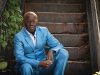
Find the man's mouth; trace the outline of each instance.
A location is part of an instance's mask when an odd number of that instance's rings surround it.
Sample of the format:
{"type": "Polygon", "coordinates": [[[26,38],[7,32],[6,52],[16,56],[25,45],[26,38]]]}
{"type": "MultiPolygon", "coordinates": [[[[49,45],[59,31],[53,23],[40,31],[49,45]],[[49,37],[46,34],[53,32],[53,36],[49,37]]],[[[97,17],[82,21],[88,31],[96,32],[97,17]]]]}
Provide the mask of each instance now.
{"type": "Polygon", "coordinates": [[[29,26],[29,29],[32,30],[36,27],[34,26],[29,26]]]}

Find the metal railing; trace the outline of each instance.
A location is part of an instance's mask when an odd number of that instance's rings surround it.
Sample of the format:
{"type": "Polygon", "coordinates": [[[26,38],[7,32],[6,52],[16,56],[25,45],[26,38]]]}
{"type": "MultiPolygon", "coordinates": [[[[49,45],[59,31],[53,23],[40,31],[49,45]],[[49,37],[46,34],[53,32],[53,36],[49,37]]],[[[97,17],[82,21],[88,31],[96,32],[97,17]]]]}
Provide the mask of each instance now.
{"type": "Polygon", "coordinates": [[[99,59],[100,55],[100,33],[99,35],[100,30],[99,23],[98,14],[99,16],[98,11],[98,1],[96,0],[85,0],[87,1],[86,6],[87,4],[86,8],[87,6],[87,12],[88,24],[89,36],[90,50],[91,60],[92,74],[100,70],[100,63],[99,65],[100,61],[100,57],[99,59]]]}
{"type": "MultiPolygon", "coordinates": [[[[7,0],[1,0],[2,2],[1,3],[0,16],[0,22],[5,22],[6,20],[2,15],[2,13],[6,11],[7,7],[7,0]]],[[[5,59],[6,57],[7,53],[6,55],[7,49],[6,48],[2,48],[0,44],[0,56],[4,56],[5,59]]],[[[1,34],[1,29],[4,29],[5,31],[4,35],[5,34],[7,33],[7,29],[5,27],[1,26],[0,27],[0,36],[1,34]]]]}

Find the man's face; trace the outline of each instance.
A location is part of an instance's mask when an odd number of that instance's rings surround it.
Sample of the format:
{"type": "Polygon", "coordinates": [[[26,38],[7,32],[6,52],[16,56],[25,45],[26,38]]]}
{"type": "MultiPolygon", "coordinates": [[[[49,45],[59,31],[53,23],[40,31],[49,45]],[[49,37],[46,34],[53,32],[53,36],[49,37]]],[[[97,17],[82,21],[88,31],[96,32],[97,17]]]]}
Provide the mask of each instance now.
{"type": "Polygon", "coordinates": [[[34,31],[36,28],[38,22],[37,17],[32,14],[28,14],[24,19],[26,29],[30,32],[34,32],[34,31]]]}

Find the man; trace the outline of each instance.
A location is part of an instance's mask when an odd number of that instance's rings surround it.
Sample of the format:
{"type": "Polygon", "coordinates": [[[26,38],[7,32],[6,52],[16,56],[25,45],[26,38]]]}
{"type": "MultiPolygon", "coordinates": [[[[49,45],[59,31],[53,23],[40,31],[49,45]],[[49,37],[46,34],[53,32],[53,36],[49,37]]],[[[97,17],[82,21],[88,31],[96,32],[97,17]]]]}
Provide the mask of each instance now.
{"type": "Polygon", "coordinates": [[[24,21],[25,27],[23,27],[21,31],[15,35],[14,42],[14,53],[17,64],[15,66],[15,71],[18,72],[18,69],[20,71],[21,75],[46,75],[53,71],[54,75],[64,75],[64,72],[65,68],[68,58],[69,55],[68,54],[67,50],[63,49],[63,45],[59,43],[59,41],[51,35],[47,28],[45,27],[41,27],[37,26],[38,22],[37,15],[33,12],[26,12],[24,15],[24,21]],[[50,49],[48,53],[46,57],[45,49],[45,45],[47,45],[51,48],[50,49]]]}

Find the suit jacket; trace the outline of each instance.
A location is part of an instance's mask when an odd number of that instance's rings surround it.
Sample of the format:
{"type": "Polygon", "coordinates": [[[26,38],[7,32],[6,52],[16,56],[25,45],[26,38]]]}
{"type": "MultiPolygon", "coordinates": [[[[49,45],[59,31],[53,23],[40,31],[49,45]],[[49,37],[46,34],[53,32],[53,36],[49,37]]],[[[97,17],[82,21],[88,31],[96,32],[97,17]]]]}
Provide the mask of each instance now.
{"type": "Polygon", "coordinates": [[[38,27],[37,25],[36,30],[36,46],[34,46],[34,45],[31,38],[30,37],[27,33],[25,29],[25,27],[23,27],[21,31],[15,35],[14,42],[14,53],[17,64],[15,66],[15,70],[17,73],[19,66],[20,68],[21,64],[28,63],[32,65],[32,67],[36,68],[37,69],[38,69],[38,65],[40,61],[46,60],[45,45],[47,45],[51,48],[50,49],[49,51],[53,50],[57,52],[56,53],[61,49],[63,48],[63,45],[59,43],[59,41],[51,35],[51,34],[46,27],[38,27]]]}

